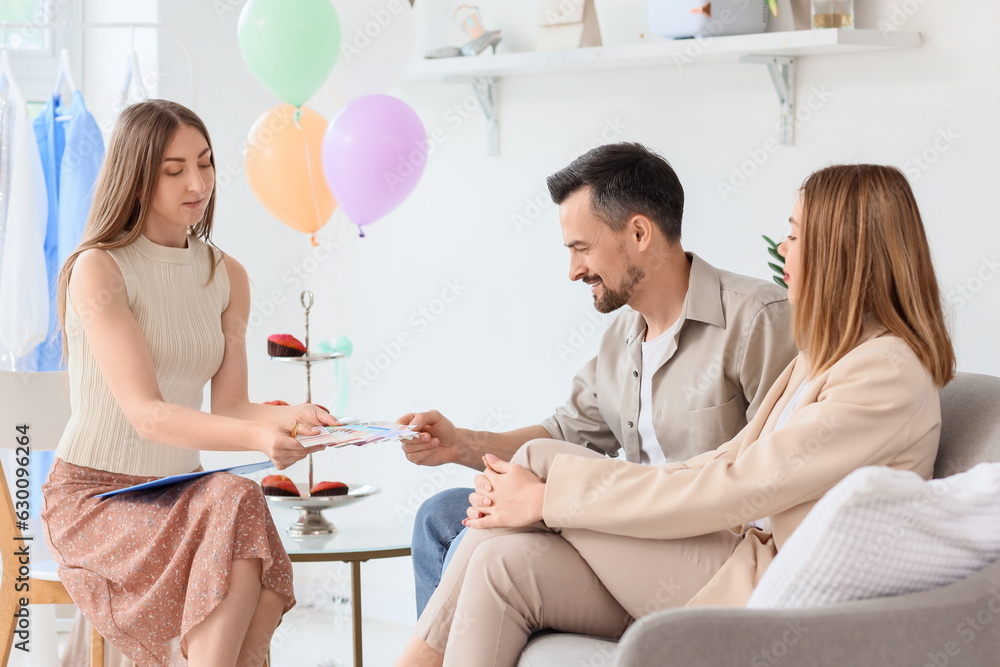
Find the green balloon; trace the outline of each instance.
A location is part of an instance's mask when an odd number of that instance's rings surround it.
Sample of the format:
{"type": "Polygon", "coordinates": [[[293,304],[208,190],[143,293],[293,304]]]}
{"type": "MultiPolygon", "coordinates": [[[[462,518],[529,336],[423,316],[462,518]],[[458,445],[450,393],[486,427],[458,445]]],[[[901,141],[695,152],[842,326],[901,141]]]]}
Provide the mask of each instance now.
{"type": "Polygon", "coordinates": [[[238,25],[238,40],[241,53],[249,69],[265,88],[282,100],[297,107],[305,103],[319,90],[330,74],[339,53],[341,34],[340,24],[336,11],[329,0],[249,0],[241,12],[238,25]]]}

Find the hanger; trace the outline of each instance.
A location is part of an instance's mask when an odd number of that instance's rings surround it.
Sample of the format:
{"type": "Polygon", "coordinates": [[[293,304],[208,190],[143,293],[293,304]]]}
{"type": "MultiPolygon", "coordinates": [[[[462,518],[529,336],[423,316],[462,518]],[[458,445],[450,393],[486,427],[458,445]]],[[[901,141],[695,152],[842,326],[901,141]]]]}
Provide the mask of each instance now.
{"type": "Polygon", "coordinates": [[[53,92],[54,95],[58,95],[63,84],[65,82],[72,92],[78,90],[72,75],[69,59],[68,50],[64,48],[60,53],[57,78],[53,92]]]}
{"type": "Polygon", "coordinates": [[[149,99],[148,93],[142,81],[142,77],[134,45],[134,34],[135,26],[133,23],[131,37],[131,50],[127,62],[126,75],[121,94],[121,102],[123,107],[127,105],[129,93],[132,87],[133,80],[139,91],[142,100],[145,101],[149,99]]]}
{"type": "MultiPolygon", "coordinates": [[[[69,97],[72,98],[72,93],[78,90],[78,89],[72,77],[71,68],[67,49],[63,48],[60,54],[57,78],[53,92],[53,97],[59,97],[62,86],[64,81],[71,91],[69,97]]],[[[61,114],[55,116],[55,121],[67,121],[72,118],[72,114],[61,114]]],[[[63,104],[63,108],[66,108],[66,104],[63,104]]]]}
{"type": "MultiPolygon", "coordinates": [[[[72,69],[70,63],[68,50],[64,47],[60,52],[57,72],[57,76],[52,95],[55,97],[60,97],[60,92],[64,82],[70,90],[69,98],[72,99],[72,93],[78,90],[72,75],[72,69]]],[[[55,121],[66,121],[70,120],[72,116],[68,113],[55,116],[55,121]]],[[[68,26],[66,20],[63,23],[63,30],[64,38],[67,38],[66,30],[68,26]]],[[[67,107],[64,103],[63,108],[67,107]]]]}

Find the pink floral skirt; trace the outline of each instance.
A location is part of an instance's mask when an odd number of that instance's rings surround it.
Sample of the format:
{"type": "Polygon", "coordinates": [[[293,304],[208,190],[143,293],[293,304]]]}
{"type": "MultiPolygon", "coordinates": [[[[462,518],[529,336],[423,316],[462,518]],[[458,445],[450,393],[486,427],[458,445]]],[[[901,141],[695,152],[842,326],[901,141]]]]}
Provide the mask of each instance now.
{"type": "Polygon", "coordinates": [[[71,464],[57,458],[43,488],[43,530],[54,559],[59,563],[60,579],[79,609],[107,641],[141,666],[184,664],[187,653],[186,634],[209,615],[227,595],[233,559],[262,559],[262,585],[287,598],[285,613],[295,605],[291,563],[277,532],[259,484],[230,473],[216,473],[162,489],[101,499],[96,494],[156,479],[114,473],[71,464]]]}

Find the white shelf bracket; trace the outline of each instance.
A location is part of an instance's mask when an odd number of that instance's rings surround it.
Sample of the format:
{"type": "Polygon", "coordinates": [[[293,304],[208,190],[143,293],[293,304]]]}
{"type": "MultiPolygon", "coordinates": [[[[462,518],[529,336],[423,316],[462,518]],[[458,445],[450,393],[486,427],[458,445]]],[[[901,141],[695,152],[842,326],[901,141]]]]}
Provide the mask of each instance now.
{"type": "Polygon", "coordinates": [[[780,145],[794,145],[795,113],[795,71],[796,57],[788,57],[747,54],[743,54],[740,58],[741,63],[766,64],[780,103],[779,128],[780,145]]]}
{"type": "Polygon", "coordinates": [[[473,77],[445,77],[445,83],[460,83],[471,84],[475,95],[487,121],[487,152],[489,156],[499,156],[500,152],[499,129],[499,77],[491,76],[477,76],[473,77]]]}

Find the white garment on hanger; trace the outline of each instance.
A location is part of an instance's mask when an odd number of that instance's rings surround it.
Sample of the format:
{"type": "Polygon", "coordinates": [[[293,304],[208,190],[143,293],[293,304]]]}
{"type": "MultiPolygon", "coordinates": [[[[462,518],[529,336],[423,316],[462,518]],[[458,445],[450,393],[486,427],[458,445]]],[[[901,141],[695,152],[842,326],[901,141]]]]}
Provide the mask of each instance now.
{"type": "Polygon", "coordinates": [[[119,101],[119,110],[123,109],[131,104],[148,100],[149,96],[142,79],[141,69],[139,65],[134,46],[129,55],[126,66],[126,74],[122,90],[119,101]],[[138,95],[137,99],[132,98],[132,89],[136,87],[138,95]]]}
{"type": "Polygon", "coordinates": [[[6,233],[0,270],[0,342],[17,357],[25,356],[44,340],[48,331],[49,313],[48,283],[44,247],[48,209],[45,186],[44,174],[32,124],[29,118],[25,100],[18,97],[11,88],[9,100],[14,108],[14,122],[11,146],[10,185],[6,233]]]}

